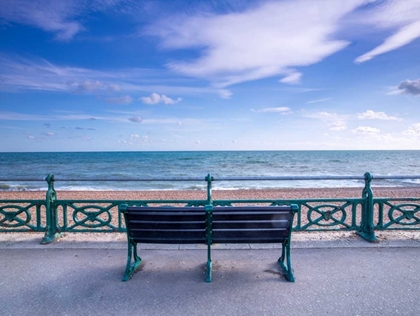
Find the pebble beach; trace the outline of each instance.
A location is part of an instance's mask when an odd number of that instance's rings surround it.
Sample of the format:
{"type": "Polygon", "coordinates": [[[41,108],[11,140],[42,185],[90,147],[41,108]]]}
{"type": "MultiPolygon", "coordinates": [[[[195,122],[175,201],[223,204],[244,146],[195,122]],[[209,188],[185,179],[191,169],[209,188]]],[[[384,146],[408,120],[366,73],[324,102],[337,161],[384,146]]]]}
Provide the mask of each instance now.
{"type": "MultiPolygon", "coordinates": [[[[323,198],[361,197],[363,188],[307,188],[283,189],[217,190],[212,190],[213,199],[298,199],[323,198]]],[[[57,190],[57,199],[83,199],[120,200],[124,199],[133,200],[196,200],[206,199],[206,190],[171,190],[161,191],[157,190],[151,191],[61,191],[57,190]]],[[[388,197],[393,198],[416,197],[420,197],[420,187],[376,187],[372,188],[375,197],[388,197]]],[[[5,191],[0,193],[0,199],[45,199],[45,191],[5,191]]]]}

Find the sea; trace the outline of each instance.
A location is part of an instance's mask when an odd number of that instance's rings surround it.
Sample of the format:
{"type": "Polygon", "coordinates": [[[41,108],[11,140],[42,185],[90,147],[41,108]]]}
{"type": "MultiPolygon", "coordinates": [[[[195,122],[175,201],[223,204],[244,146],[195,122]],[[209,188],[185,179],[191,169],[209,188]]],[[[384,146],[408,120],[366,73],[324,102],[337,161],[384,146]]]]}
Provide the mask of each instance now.
{"type": "Polygon", "coordinates": [[[47,186],[45,179],[51,173],[55,179],[55,188],[60,190],[95,191],[122,190],[204,190],[207,184],[205,178],[209,173],[216,179],[212,184],[214,189],[232,190],[237,189],[337,187],[358,187],[364,184],[363,175],[369,171],[374,177],[371,186],[407,187],[420,186],[420,151],[415,150],[393,151],[186,151],[152,152],[40,152],[0,153],[0,191],[35,191],[46,190],[47,186]],[[300,179],[263,180],[272,177],[301,177],[303,176],[333,177],[342,176],[355,176],[351,179],[299,180],[300,179]],[[392,176],[411,176],[411,179],[392,179],[392,176]],[[375,176],[390,177],[375,180],[375,176]]]}

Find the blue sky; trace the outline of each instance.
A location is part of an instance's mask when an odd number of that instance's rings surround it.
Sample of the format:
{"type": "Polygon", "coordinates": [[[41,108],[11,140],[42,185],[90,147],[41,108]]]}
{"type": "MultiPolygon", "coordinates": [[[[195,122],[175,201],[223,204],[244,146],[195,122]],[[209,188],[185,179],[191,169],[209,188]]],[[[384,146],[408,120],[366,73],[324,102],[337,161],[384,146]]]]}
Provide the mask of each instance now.
{"type": "Polygon", "coordinates": [[[420,149],[420,0],[371,1],[353,0],[340,1],[332,0],[261,1],[233,0],[218,1],[96,0],[0,0],[0,123],[1,151],[216,150],[297,150],[420,149]]]}

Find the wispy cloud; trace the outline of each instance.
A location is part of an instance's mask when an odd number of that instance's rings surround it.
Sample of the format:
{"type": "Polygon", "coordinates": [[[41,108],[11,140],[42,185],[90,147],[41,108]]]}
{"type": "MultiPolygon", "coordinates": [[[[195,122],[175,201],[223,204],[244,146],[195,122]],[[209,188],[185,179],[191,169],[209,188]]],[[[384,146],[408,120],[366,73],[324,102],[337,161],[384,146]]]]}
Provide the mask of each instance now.
{"type": "Polygon", "coordinates": [[[276,107],[274,108],[266,108],[260,109],[254,110],[256,109],[252,109],[250,110],[254,112],[271,113],[282,113],[289,112],[291,109],[288,107],[276,107]]]}
{"type": "Polygon", "coordinates": [[[376,128],[367,126],[361,126],[352,130],[353,133],[356,134],[366,134],[368,135],[380,133],[380,130],[376,128]]]}
{"type": "MultiPolygon", "coordinates": [[[[53,121],[57,120],[62,121],[75,121],[98,120],[106,120],[113,121],[116,119],[115,116],[108,116],[110,117],[102,116],[70,113],[64,114],[53,114],[45,115],[29,114],[14,112],[8,112],[4,111],[0,113],[0,120],[7,121],[53,121]]],[[[45,127],[50,128],[50,124],[46,124],[45,127]]]]}
{"type": "Polygon", "coordinates": [[[420,7],[418,1],[378,1],[377,5],[372,5],[372,9],[365,12],[360,16],[360,23],[366,24],[367,23],[374,27],[381,29],[391,29],[394,33],[386,38],[381,44],[360,56],[355,59],[355,63],[362,63],[370,60],[379,55],[392,51],[408,44],[420,37],[420,7]]]}
{"type": "Polygon", "coordinates": [[[98,70],[87,68],[63,66],[54,64],[44,59],[30,59],[17,56],[11,57],[0,55],[0,74],[2,81],[0,87],[0,91],[8,91],[31,90],[64,92],[107,95],[111,95],[117,93],[149,93],[152,91],[160,91],[163,93],[175,93],[187,95],[202,95],[210,94],[217,95],[225,99],[230,97],[232,93],[228,90],[211,87],[205,87],[185,85],[179,85],[180,78],[176,80],[178,84],[173,83],[174,79],[172,75],[168,74],[168,70],[163,70],[139,68],[126,68],[115,70],[98,70]]]}
{"type": "Polygon", "coordinates": [[[396,117],[387,115],[386,113],[382,112],[375,112],[371,110],[367,110],[366,112],[357,114],[357,118],[360,120],[381,120],[396,121],[400,121],[403,119],[396,117]]]}
{"type": "Polygon", "coordinates": [[[128,104],[132,103],[133,99],[133,98],[128,95],[125,95],[125,96],[109,98],[106,98],[105,100],[110,103],[119,104],[128,104]]]}
{"type": "Polygon", "coordinates": [[[48,32],[54,33],[57,40],[68,40],[74,37],[74,35],[85,29],[80,22],[76,21],[75,17],[79,15],[82,10],[82,3],[78,1],[30,0],[3,0],[1,5],[0,16],[3,20],[10,22],[33,26],[48,32]]]}
{"type": "Polygon", "coordinates": [[[312,100],[305,103],[308,104],[323,102],[328,101],[332,99],[333,98],[324,98],[322,99],[312,100]]]}
{"type": "Polygon", "coordinates": [[[328,125],[328,129],[332,131],[339,131],[346,130],[347,128],[347,124],[348,116],[344,115],[340,115],[336,113],[328,112],[312,112],[302,111],[302,115],[305,117],[322,121],[327,127],[328,125]]]}
{"type": "Polygon", "coordinates": [[[287,83],[295,83],[299,80],[301,75],[292,69],[301,66],[307,66],[318,62],[347,46],[347,41],[334,39],[334,33],[339,27],[339,20],[364,2],[360,0],[349,0],[344,2],[296,0],[298,1],[267,2],[257,7],[238,13],[230,13],[222,15],[202,14],[175,17],[170,20],[162,20],[148,27],[147,33],[161,38],[164,47],[169,49],[198,48],[202,51],[201,57],[188,62],[175,61],[168,64],[170,68],[185,75],[209,79],[215,86],[224,87],[237,83],[269,77],[283,75],[283,81],[287,83]]]}
{"type": "Polygon", "coordinates": [[[82,24],[88,15],[100,12],[105,12],[110,11],[115,14],[115,13],[127,15],[132,13],[133,10],[138,10],[142,7],[133,0],[94,0],[90,1],[76,0],[2,0],[0,13],[0,17],[3,21],[32,26],[53,34],[55,35],[55,39],[61,41],[68,41],[74,38],[78,34],[88,29],[82,24]]]}
{"type": "Polygon", "coordinates": [[[26,114],[22,113],[10,112],[0,112],[0,120],[11,121],[43,121],[48,120],[51,118],[49,116],[37,115],[26,114]]]}
{"type": "Polygon", "coordinates": [[[301,82],[301,80],[302,74],[298,72],[293,72],[291,73],[285,77],[279,80],[279,82],[289,84],[297,84],[301,82]]]}

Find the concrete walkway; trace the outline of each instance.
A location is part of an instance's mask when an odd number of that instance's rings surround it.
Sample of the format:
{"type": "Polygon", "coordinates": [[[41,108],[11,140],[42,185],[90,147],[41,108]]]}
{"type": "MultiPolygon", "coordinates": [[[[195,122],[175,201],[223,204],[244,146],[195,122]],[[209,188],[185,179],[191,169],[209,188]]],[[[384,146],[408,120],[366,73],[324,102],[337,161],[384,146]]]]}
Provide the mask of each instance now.
{"type": "Polygon", "coordinates": [[[141,247],[140,254],[146,264],[127,282],[121,281],[126,262],[126,250],[124,242],[114,241],[96,243],[92,241],[74,242],[64,240],[42,247],[38,239],[22,241],[0,241],[0,315],[340,315],[420,315],[420,244],[419,239],[386,239],[374,245],[352,236],[345,241],[329,240],[329,244],[321,240],[296,240],[293,245],[292,260],[296,281],[292,283],[285,281],[276,262],[281,250],[275,247],[254,249],[239,247],[216,246],[212,252],[213,264],[213,283],[205,283],[206,251],[200,247],[141,247]]]}

